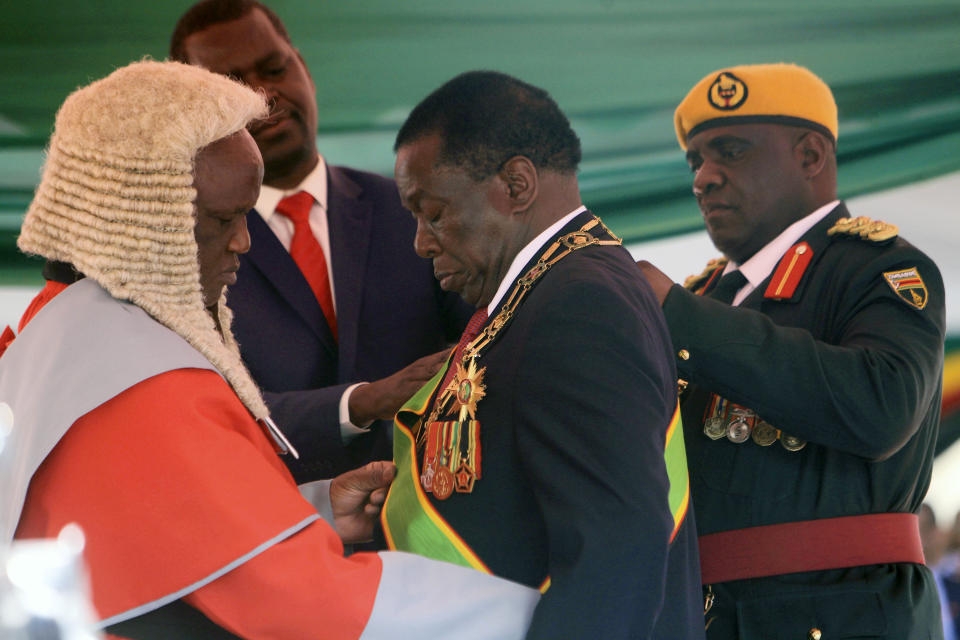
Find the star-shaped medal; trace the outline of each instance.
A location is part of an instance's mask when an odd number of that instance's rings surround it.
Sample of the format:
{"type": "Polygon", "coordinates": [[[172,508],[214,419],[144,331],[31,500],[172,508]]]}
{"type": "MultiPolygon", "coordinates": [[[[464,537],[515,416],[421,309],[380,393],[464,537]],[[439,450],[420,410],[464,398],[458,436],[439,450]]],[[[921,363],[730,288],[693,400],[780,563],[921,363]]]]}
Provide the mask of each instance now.
{"type": "Polygon", "coordinates": [[[475,360],[470,358],[469,365],[465,367],[462,362],[457,364],[457,371],[451,383],[445,390],[454,394],[455,409],[459,409],[459,420],[463,422],[469,414],[470,419],[476,419],[475,415],[477,402],[485,396],[485,389],[483,382],[485,367],[477,368],[475,360]]]}

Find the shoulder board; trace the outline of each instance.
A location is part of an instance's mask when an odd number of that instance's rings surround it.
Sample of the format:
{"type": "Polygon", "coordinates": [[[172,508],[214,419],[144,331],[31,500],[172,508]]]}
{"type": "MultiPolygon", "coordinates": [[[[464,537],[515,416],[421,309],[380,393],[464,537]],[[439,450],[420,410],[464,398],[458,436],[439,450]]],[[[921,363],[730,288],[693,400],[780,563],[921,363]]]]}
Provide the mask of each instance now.
{"type": "Polygon", "coordinates": [[[688,276],[684,282],[684,288],[692,291],[706,285],[711,275],[718,272],[724,268],[728,261],[725,257],[710,259],[705,268],[700,274],[688,276]]]}
{"type": "Polygon", "coordinates": [[[890,242],[898,236],[899,230],[896,225],[877,220],[873,220],[864,216],[853,218],[842,218],[826,232],[828,236],[857,238],[877,244],[882,244],[890,242]]]}

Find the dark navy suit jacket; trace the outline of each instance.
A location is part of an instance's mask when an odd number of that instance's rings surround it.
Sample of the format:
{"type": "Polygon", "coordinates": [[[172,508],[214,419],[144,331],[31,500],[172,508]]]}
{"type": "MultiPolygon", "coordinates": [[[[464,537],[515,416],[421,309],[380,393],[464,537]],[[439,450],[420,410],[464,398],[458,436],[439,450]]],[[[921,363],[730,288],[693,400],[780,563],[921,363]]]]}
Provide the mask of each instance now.
{"type": "MultiPolygon", "coordinates": [[[[571,254],[555,264],[529,292],[510,323],[476,362],[484,369],[485,396],[477,403],[476,418],[481,424],[482,475],[471,493],[456,493],[441,502],[428,495],[438,512],[496,575],[537,588],[548,574],[552,582],[535,613],[527,640],[545,638],[702,640],[704,621],[694,514],[688,513],[672,542],[668,541],[674,522],[666,499],[669,485],[664,459],[665,432],[677,405],[676,373],[668,330],[658,302],[627,251],[618,246],[595,246],[571,254]]],[[[562,229],[556,237],[581,228],[592,216],[583,212],[562,229]]],[[[535,258],[523,268],[522,275],[535,264],[535,258]]]]}
{"type": "Polygon", "coordinates": [[[339,339],[335,341],[312,291],[287,251],[255,210],[247,215],[252,249],[242,257],[237,283],[229,289],[228,300],[234,315],[233,329],[243,357],[270,408],[274,419],[300,452],[300,461],[287,460],[299,483],[329,477],[373,459],[391,458],[389,426],[375,422],[370,431],[344,447],[340,436],[339,403],[343,390],[356,381],[374,381],[394,373],[419,357],[433,353],[456,341],[472,311],[457,295],[443,292],[434,278],[431,262],[414,254],[415,221],[401,205],[394,182],[379,175],[328,165],[328,221],[339,339]]]}

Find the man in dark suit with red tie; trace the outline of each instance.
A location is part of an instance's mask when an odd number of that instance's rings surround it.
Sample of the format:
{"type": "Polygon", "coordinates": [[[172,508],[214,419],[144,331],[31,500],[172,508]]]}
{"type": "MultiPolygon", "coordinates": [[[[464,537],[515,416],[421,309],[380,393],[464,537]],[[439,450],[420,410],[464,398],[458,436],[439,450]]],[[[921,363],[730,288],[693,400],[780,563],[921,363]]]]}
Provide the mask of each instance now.
{"type": "Polygon", "coordinates": [[[472,310],[454,295],[443,292],[436,283],[430,262],[416,256],[411,247],[416,226],[400,205],[394,182],[381,176],[327,164],[316,148],[317,112],[314,82],[279,18],[263,4],[247,0],[203,0],[182,15],[171,38],[170,57],[237,78],[265,92],[272,106],[270,116],[250,129],[266,164],[263,187],[255,209],[246,216],[252,245],[250,252],[241,258],[236,286],[230,288],[230,305],[235,315],[233,327],[245,361],[264,394],[273,416],[303,455],[291,468],[299,482],[329,477],[366,461],[390,456],[388,428],[379,421],[391,418],[396,410],[441,364],[436,354],[457,338],[472,310]]]}

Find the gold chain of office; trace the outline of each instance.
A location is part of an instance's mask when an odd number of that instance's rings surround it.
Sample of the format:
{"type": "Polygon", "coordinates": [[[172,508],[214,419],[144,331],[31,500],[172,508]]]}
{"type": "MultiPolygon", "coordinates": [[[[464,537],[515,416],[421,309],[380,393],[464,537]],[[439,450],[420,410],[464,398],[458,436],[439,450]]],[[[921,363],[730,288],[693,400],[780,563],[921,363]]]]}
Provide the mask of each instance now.
{"type": "MultiPolygon", "coordinates": [[[[465,366],[471,358],[480,358],[481,353],[489,347],[498,335],[511,321],[524,298],[546,272],[555,264],[575,251],[594,245],[622,245],[622,239],[616,236],[599,218],[595,217],[578,230],[561,236],[545,250],[538,260],[517,282],[506,301],[492,321],[464,348],[461,364],[465,366]],[[612,239],[602,240],[589,232],[599,225],[602,231],[612,239]],[[562,252],[554,255],[562,247],[562,252]]],[[[438,420],[441,412],[455,395],[453,390],[441,390],[427,423],[438,420]]]]}

